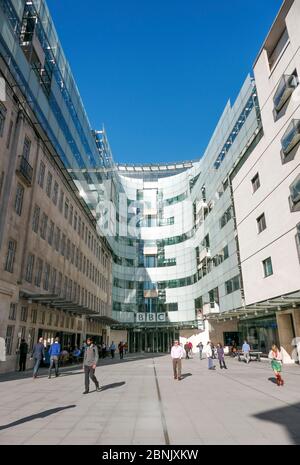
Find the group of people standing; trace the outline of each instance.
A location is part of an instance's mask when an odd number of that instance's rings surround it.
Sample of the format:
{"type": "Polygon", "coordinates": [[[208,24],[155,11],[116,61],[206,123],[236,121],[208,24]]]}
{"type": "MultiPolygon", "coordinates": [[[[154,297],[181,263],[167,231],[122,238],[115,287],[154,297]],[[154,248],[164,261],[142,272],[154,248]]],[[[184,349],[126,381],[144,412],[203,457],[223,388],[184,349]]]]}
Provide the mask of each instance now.
{"type": "MultiPolygon", "coordinates": [[[[106,356],[110,354],[111,358],[114,359],[117,347],[113,340],[110,345],[107,345],[103,342],[100,348],[102,358],[106,358],[106,356]]],[[[120,341],[118,345],[118,349],[119,355],[121,360],[122,359],[124,358],[124,353],[126,354],[128,350],[128,347],[127,342],[120,341]]]]}
{"type": "MultiPolygon", "coordinates": [[[[182,378],[182,360],[184,357],[188,360],[192,349],[192,344],[187,341],[183,348],[179,341],[175,340],[171,350],[171,354],[174,379],[180,381],[182,378]]],[[[218,343],[216,349],[216,355],[214,346],[209,340],[205,348],[201,341],[197,346],[199,349],[200,359],[202,360],[204,352],[208,361],[208,370],[215,370],[216,368],[212,359],[217,358],[221,369],[228,370],[225,361],[225,354],[224,349],[221,343],[218,343]]],[[[277,386],[284,386],[284,381],[282,378],[282,354],[276,345],[273,345],[268,357],[271,359],[271,366],[274,372],[276,379],[277,386]]],[[[242,347],[245,362],[248,364],[250,360],[250,346],[246,340],[242,347]]]]}

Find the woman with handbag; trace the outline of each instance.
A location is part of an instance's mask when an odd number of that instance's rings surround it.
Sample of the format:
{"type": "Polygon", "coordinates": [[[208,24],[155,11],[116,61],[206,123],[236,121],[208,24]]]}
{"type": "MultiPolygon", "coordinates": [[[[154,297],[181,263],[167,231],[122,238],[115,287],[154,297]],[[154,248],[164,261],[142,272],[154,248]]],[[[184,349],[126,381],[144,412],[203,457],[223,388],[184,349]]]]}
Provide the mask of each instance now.
{"type": "Polygon", "coordinates": [[[277,383],[278,386],[282,386],[284,385],[284,381],[281,376],[282,368],[282,356],[281,352],[276,345],[273,345],[271,350],[269,354],[269,358],[272,360],[271,365],[275,375],[277,383]]]}

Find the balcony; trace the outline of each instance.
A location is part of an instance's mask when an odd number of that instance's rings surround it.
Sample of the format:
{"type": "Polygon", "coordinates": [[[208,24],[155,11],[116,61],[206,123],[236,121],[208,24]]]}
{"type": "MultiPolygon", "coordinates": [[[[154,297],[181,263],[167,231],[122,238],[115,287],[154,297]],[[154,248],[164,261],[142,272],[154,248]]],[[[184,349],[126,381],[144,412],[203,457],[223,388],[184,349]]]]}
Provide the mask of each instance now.
{"type": "Polygon", "coordinates": [[[26,184],[28,186],[32,186],[33,169],[26,158],[23,155],[19,156],[19,163],[16,171],[18,175],[19,175],[26,184]]]}
{"type": "Polygon", "coordinates": [[[206,316],[214,314],[219,314],[220,312],[219,304],[216,302],[211,302],[209,303],[205,303],[203,306],[203,316],[206,316]]]}
{"type": "Polygon", "coordinates": [[[296,87],[298,86],[299,82],[297,76],[293,75],[283,75],[278,87],[278,88],[273,99],[275,111],[279,113],[282,108],[287,101],[290,97],[296,87]]]}
{"type": "Polygon", "coordinates": [[[282,154],[285,158],[292,150],[300,141],[300,120],[299,120],[294,119],[290,124],[282,139],[281,140],[282,150],[282,154]]]}

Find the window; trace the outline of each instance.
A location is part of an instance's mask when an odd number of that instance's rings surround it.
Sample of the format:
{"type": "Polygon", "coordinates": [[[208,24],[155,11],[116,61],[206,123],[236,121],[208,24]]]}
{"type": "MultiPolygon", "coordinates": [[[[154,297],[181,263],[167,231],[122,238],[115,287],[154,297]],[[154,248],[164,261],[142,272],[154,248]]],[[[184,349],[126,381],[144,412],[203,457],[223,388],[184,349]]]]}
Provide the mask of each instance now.
{"type": "Polygon", "coordinates": [[[42,274],[43,268],[43,260],[39,258],[38,257],[37,262],[36,273],[34,282],[35,286],[40,287],[41,283],[42,274]]]}
{"type": "Polygon", "coordinates": [[[21,308],[20,321],[25,322],[27,322],[28,312],[28,307],[22,306],[21,308]]]}
{"type": "Polygon", "coordinates": [[[35,205],[33,214],[32,225],[32,229],[36,234],[38,231],[39,224],[40,212],[40,207],[39,207],[36,205],[35,205]]]}
{"type": "Polygon", "coordinates": [[[64,234],[62,234],[61,249],[61,255],[63,256],[65,255],[66,239],[66,235],[64,234]]]}
{"type": "Polygon", "coordinates": [[[157,256],[150,256],[148,255],[144,257],[144,267],[146,268],[157,267],[157,256]]]}
{"type": "Polygon", "coordinates": [[[263,263],[264,275],[265,277],[269,277],[269,276],[273,275],[273,270],[271,257],[268,258],[261,263],[263,263]]]}
{"type": "Polygon", "coordinates": [[[29,254],[27,260],[26,272],[25,279],[28,283],[32,283],[33,273],[35,258],[36,257],[32,254],[29,254]]]}
{"type": "Polygon", "coordinates": [[[226,282],[225,283],[225,287],[226,293],[227,295],[232,293],[240,289],[240,276],[238,275],[226,282]]]}
{"type": "Polygon", "coordinates": [[[48,234],[48,243],[51,247],[53,243],[54,229],[54,222],[52,221],[50,221],[49,229],[48,234]]]}
{"type": "Polygon", "coordinates": [[[17,304],[15,303],[11,303],[10,305],[9,320],[16,320],[17,308],[17,304]]]}
{"type": "Polygon", "coordinates": [[[224,260],[225,260],[229,258],[229,252],[228,245],[227,245],[223,248],[223,252],[224,260]]]}
{"type": "Polygon", "coordinates": [[[52,268],[51,275],[51,280],[50,291],[54,294],[55,294],[56,286],[56,280],[57,272],[55,268],[52,268]]]}
{"type": "Polygon", "coordinates": [[[232,206],[230,206],[223,215],[220,220],[220,225],[221,229],[231,220],[232,216],[232,206]]]}
{"type": "Polygon", "coordinates": [[[62,278],[63,280],[62,274],[60,271],[59,273],[57,287],[57,294],[60,295],[61,295],[62,287],[62,278]]]}
{"type": "Polygon", "coordinates": [[[266,225],[265,214],[263,214],[256,219],[257,223],[258,231],[259,234],[265,230],[266,229],[266,225]]]}
{"type": "Polygon", "coordinates": [[[28,341],[29,345],[28,343],[29,352],[32,352],[34,343],[35,341],[35,329],[33,328],[29,328],[28,335],[28,341]]]}
{"type": "Polygon", "coordinates": [[[35,308],[33,309],[31,309],[31,322],[32,324],[36,324],[37,320],[37,309],[35,308]]]}
{"type": "Polygon", "coordinates": [[[253,192],[254,193],[259,189],[260,185],[260,180],[258,172],[251,181],[252,182],[253,192]]]}
{"type": "Polygon", "coordinates": [[[291,75],[283,75],[279,84],[276,92],[273,99],[274,105],[274,109],[275,117],[279,113],[291,96],[295,89],[299,85],[299,81],[296,69],[291,75]]]}
{"type": "Polygon", "coordinates": [[[55,206],[56,205],[57,205],[58,196],[58,192],[59,188],[58,184],[55,180],[54,184],[53,193],[52,200],[55,206]]]}
{"type": "Polygon", "coordinates": [[[47,262],[45,265],[44,276],[43,288],[48,291],[49,290],[49,286],[50,270],[50,266],[47,262]]]}
{"type": "Polygon", "coordinates": [[[298,119],[293,119],[289,125],[282,139],[281,140],[282,149],[281,154],[283,160],[286,160],[285,159],[290,152],[299,144],[300,140],[300,120],[298,119]]]}
{"type": "Polygon", "coordinates": [[[67,247],[66,256],[67,260],[70,260],[70,258],[71,244],[70,239],[68,239],[67,242],[67,247]]]}
{"type": "Polygon", "coordinates": [[[291,192],[290,200],[290,204],[291,210],[292,212],[300,210],[300,175],[299,175],[294,182],[290,187],[290,194],[291,192]]]}
{"type": "Polygon", "coordinates": [[[42,239],[46,239],[46,235],[48,220],[48,216],[44,213],[42,214],[40,230],[40,235],[42,239]]]}
{"type": "Polygon", "coordinates": [[[48,173],[46,187],[46,193],[49,198],[51,197],[52,186],[52,182],[53,178],[51,173],[49,171],[48,173]]]}
{"type": "Polygon", "coordinates": [[[24,140],[23,151],[23,153],[22,154],[25,159],[25,160],[29,161],[30,151],[31,146],[31,142],[29,138],[26,136],[24,140]]]}
{"type": "Polygon", "coordinates": [[[61,189],[59,203],[59,210],[62,214],[63,209],[64,197],[64,193],[61,189]]]}
{"type": "Polygon", "coordinates": [[[0,175],[0,201],[1,199],[2,189],[4,182],[4,178],[5,174],[3,170],[0,175]]]}
{"type": "Polygon", "coordinates": [[[64,213],[65,219],[68,219],[69,213],[69,201],[67,197],[65,201],[64,213]]]}
{"type": "Polygon", "coordinates": [[[71,252],[71,263],[74,264],[75,250],[75,244],[72,243],[71,252]]]}
{"type": "MultiPolygon", "coordinates": [[[[285,47],[289,40],[289,36],[286,27],[279,36],[275,37],[271,37],[272,41],[274,45],[266,49],[267,51],[268,58],[270,70],[272,70],[280,57],[285,47]]],[[[274,30],[276,34],[277,31],[274,30]]]]}
{"type": "Polygon", "coordinates": [[[17,185],[15,201],[15,210],[18,215],[21,216],[22,210],[23,201],[24,193],[24,188],[19,182],[17,185]]]}
{"type": "Polygon", "coordinates": [[[10,147],[12,132],[13,128],[13,124],[14,124],[12,120],[10,122],[7,138],[6,147],[8,150],[10,147]]]}
{"type": "Polygon", "coordinates": [[[12,240],[9,240],[8,245],[8,249],[5,266],[5,271],[7,271],[11,273],[13,273],[13,269],[16,251],[17,244],[16,241],[12,240]]]}
{"type": "Polygon", "coordinates": [[[59,252],[60,242],[60,228],[58,227],[56,227],[55,242],[55,249],[58,253],[59,252]]]}
{"type": "Polygon", "coordinates": [[[74,224],[73,226],[75,231],[77,230],[77,226],[78,218],[77,212],[75,210],[74,220],[74,224]]]}
{"type": "Polygon", "coordinates": [[[45,165],[42,160],[40,163],[38,178],[38,183],[42,189],[44,186],[45,170],[45,165]]]}
{"type": "Polygon", "coordinates": [[[11,355],[12,351],[13,340],[14,332],[14,326],[7,326],[7,328],[5,340],[6,351],[6,355],[11,355]]]}
{"type": "Polygon", "coordinates": [[[7,111],[5,106],[0,102],[0,137],[2,137],[3,136],[5,123],[6,115],[7,111]]]}
{"type": "Polygon", "coordinates": [[[73,221],[73,207],[71,204],[70,209],[69,220],[69,224],[72,225],[73,221]]]}
{"type": "Polygon", "coordinates": [[[211,308],[215,308],[216,304],[218,305],[219,303],[219,292],[218,288],[219,287],[215,288],[210,291],[209,292],[209,300],[210,306],[211,308]]]}

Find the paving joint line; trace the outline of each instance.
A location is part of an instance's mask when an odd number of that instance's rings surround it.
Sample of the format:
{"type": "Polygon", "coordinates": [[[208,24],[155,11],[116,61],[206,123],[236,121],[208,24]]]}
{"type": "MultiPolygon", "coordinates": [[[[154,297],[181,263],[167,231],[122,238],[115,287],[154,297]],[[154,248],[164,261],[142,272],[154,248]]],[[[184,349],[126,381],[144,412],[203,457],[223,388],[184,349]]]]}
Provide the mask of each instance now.
{"type": "Polygon", "coordinates": [[[168,432],[166,420],[163,408],[162,400],[159,386],[154,358],[153,361],[153,366],[155,378],[156,385],[160,411],[162,424],[165,442],[166,445],[170,445],[170,441],[168,432]]]}

